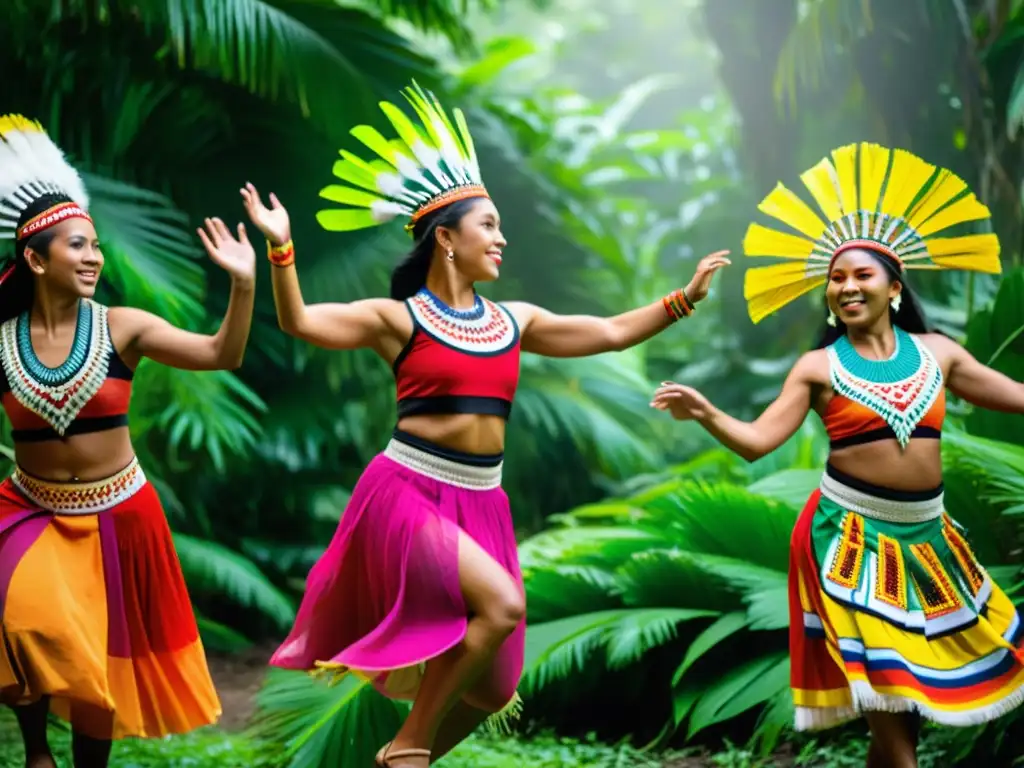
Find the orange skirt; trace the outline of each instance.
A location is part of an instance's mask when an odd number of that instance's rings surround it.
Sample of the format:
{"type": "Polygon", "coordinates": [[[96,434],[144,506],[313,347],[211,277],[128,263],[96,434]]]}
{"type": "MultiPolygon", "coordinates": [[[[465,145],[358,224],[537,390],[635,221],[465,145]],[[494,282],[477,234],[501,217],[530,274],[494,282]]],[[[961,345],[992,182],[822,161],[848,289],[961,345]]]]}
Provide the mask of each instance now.
{"type": "Polygon", "coordinates": [[[93,738],[154,737],[186,732],[217,721],[221,707],[209,673],[195,619],[160,501],[135,460],[125,470],[106,480],[88,483],[52,483],[27,476],[19,470],[0,485],[0,683],[0,702],[11,705],[28,704],[50,696],[51,711],[69,722],[76,731],[93,738]]]}

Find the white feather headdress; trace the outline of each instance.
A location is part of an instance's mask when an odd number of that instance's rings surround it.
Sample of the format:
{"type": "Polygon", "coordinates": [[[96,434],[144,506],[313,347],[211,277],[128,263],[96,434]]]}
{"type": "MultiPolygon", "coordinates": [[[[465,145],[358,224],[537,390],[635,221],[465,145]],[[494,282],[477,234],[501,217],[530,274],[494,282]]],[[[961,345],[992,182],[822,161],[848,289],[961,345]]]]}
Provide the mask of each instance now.
{"type": "Polygon", "coordinates": [[[88,196],[80,176],[45,132],[39,123],[19,115],[2,115],[0,119],[0,238],[19,240],[37,233],[61,221],[75,217],[88,218],[88,196]],[[56,195],[66,199],[36,213],[27,221],[21,220],[31,205],[47,195],[56,195]]]}

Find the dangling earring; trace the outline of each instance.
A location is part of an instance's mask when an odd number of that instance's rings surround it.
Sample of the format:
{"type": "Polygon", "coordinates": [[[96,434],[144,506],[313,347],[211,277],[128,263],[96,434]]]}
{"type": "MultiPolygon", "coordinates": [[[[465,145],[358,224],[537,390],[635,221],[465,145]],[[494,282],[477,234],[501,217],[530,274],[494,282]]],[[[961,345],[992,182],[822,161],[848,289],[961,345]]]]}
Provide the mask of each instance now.
{"type": "Polygon", "coordinates": [[[455,258],[453,249],[449,248],[447,252],[447,260],[451,262],[455,258]]]}
{"type": "Polygon", "coordinates": [[[890,305],[893,311],[894,312],[898,312],[901,306],[902,300],[901,294],[898,294],[892,298],[890,302],[890,305]]]}
{"type": "Polygon", "coordinates": [[[827,321],[828,325],[832,327],[836,327],[837,323],[837,318],[830,306],[827,321]]]}

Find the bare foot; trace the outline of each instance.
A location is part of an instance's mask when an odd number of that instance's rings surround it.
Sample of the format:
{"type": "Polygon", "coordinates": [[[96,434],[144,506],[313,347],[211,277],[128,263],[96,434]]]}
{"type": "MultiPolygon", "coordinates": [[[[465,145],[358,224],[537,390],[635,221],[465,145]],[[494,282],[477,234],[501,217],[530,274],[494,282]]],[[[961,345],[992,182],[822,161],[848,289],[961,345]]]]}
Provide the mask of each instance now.
{"type": "Polygon", "coordinates": [[[26,758],[26,768],[56,768],[56,764],[53,755],[45,754],[43,755],[35,755],[26,758]]]}

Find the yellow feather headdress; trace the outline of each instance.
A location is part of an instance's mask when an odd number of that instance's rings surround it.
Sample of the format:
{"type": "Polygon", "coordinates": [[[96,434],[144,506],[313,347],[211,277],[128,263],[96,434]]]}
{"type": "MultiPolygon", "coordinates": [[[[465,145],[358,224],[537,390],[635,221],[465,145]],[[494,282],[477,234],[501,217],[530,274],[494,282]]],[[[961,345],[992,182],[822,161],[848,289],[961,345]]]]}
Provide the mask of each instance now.
{"type": "Polygon", "coordinates": [[[781,182],[759,205],[757,209],[794,229],[797,234],[775,230],[756,223],[750,224],[742,244],[747,257],[777,257],[788,262],[746,270],[743,292],[754,324],[808,292],[825,284],[834,257],[845,250],[860,246],[890,257],[899,269],[955,269],[1000,274],[999,241],[993,233],[940,237],[936,235],[955,225],[989,218],[991,212],[967,189],[967,184],[953,173],[930,164],[903,149],[890,150],[874,144],[864,143],[841,146],[800,177],[822,212],[824,220],[781,182]]]}
{"type": "Polygon", "coordinates": [[[350,208],[324,210],[317,213],[317,220],[324,229],[331,231],[351,231],[379,225],[400,216],[409,216],[408,231],[422,216],[458,200],[473,197],[488,197],[482,181],[474,144],[462,111],[453,109],[454,125],[434,95],[414,83],[401,91],[421,122],[417,126],[404,112],[390,102],[382,101],[379,105],[400,138],[389,140],[371,126],[359,125],[350,132],[377,156],[368,162],[344,150],[339,151],[342,159],[334,163],[333,174],[344,183],[330,185],[320,191],[321,197],[350,208]]]}

